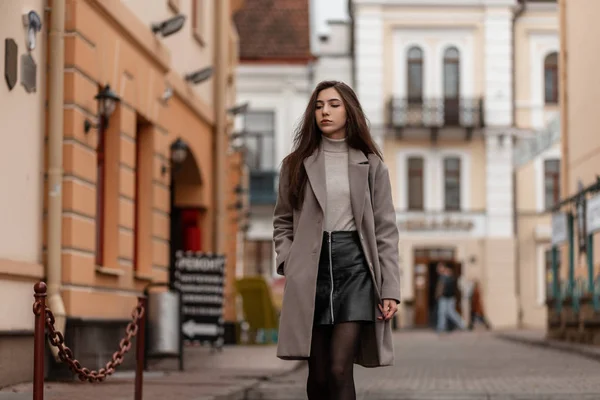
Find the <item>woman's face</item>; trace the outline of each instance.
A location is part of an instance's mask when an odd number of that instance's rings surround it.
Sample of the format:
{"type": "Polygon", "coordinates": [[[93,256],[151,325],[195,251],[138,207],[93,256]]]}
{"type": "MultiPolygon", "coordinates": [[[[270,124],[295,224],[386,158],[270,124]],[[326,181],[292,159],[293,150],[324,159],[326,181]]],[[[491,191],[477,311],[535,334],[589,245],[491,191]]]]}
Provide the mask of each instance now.
{"type": "Polygon", "coordinates": [[[322,90],[318,95],[316,105],[315,114],[316,122],[323,134],[329,138],[336,139],[340,139],[346,137],[346,128],[345,130],[347,116],[344,104],[340,95],[336,89],[332,87],[322,90]]]}

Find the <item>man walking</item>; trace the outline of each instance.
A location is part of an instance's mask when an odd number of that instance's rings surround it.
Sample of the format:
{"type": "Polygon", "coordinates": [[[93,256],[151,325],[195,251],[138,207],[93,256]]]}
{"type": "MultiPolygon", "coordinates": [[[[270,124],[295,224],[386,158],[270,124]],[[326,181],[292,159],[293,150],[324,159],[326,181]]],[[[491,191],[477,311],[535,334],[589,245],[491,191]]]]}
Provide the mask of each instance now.
{"type": "Polygon", "coordinates": [[[467,327],[465,322],[456,310],[456,302],[457,282],[454,276],[452,269],[440,262],[437,269],[439,274],[440,274],[436,290],[436,294],[438,299],[438,308],[437,329],[439,333],[445,332],[447,327],[447,318],[451,320],[454,324],[462,330],[466,330],[467,327]]]}

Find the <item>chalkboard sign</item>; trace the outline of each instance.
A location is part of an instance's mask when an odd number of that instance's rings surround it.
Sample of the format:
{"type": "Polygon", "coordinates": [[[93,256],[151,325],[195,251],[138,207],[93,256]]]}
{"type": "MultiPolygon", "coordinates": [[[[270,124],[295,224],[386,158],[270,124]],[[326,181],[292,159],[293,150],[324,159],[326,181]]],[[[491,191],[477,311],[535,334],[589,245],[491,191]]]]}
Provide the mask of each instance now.
{"type": "Polygon", "coordinates": [[[182,331],[185,339],[189,341],[210,342],[222,342],[224,330],[223,323],[223,309],[225,269],[225,256],[189,251],[177,251],[175,255],[174,266],[172,273],[172,285],[181,291],[182,299],[182,331]]]}

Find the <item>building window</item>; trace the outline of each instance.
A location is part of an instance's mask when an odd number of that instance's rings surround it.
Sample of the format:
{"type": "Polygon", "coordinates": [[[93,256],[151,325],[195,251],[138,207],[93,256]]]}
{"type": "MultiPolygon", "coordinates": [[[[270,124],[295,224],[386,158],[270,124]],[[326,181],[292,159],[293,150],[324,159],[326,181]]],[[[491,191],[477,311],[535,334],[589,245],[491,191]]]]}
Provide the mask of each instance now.
{"type": "Polygon", "coordinates": [[[407,76],[408,98],[408,103],[421,103],[423,98],[423,51],[418,47],[411,47],[407,53],[407,76]]]}
{"type": "Polygon", "coordinates": [[[556,159],[549,159],[544,161],[544,197],[545,201],[544,204],[546,210],[550,209],[558,203],[560,196],[559,177],[560,179],[560,160],[556,159]]]}
{"type": "Polygon", "coordinates": [[[546,104],[558,104],[558,53],[554,52],[545,57],[544,63],[544,77],[545,99],[546,104]]]}
{"type": "Polygon", "coordinates": [[[275,160],[274,133],[275,115],[273,111],[251,111],[246,113],[245,117],[244,128],[247,151],[246,156],[247,164],[251,170],[255,170],[262,171],[275,169],[275,160]]]}
{"type": "Polygon", "coordinates": [[[443,81],[444,99],[443,105],[444,125],[457,126],[460,121],[459,103],[460,69],[460,57],[458,49],[454,47],[450,47],[444,52],[443,67],[443,81]]]}
{"type": "Polygon", "coordinates": [[[449,157],[444,159],[444,205],[446,211],[456,211],[460,210],[460,202],[461,198],[460,194],[461,190],[461,160],[457,157],[449,157]]]}
{"type": "Polygon", "coordinates": [[[443,67],[444,97],[447,99],[458,99],[459,95],[459,79],[460,57],[458,49],[455,47],[449,47],[444,54],[443,67]]]}
{"type": "Polygon", "coordinates": [[[408,210],[421,211],[424,209],[424,162],[422,157],[409,157],[407,161],[408,171],[408,210]]]}

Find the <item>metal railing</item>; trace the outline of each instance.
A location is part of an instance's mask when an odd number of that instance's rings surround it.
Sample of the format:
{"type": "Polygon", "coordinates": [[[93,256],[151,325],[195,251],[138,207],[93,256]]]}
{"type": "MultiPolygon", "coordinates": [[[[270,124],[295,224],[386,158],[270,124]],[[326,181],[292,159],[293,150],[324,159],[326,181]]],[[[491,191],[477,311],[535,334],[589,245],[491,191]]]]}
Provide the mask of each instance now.
{"type": "Polygon", "coordinates": [[[75,358],[71,349],[65,345],[63,334],[54,328],[55,320],[53,313],[46,305],[47,287],[44,282],[37,282],[34,287],[34,297],[33,312],[35,316],[34,341],[34,365],[33,400],[43,400],[44,380],[44,362],[46,331],[47,330],[50,344],[58,348],[58,354],[60,361],[67,364],[73,373],[77,375],[80,380],[95,383],[102,382],[115,371],[118,366],[122,364],[125,355],[130,349],[132,345],[132,339],[137,336],[136,349],[137,361],[135,379],[135,400],[142,400],[143,373],[144,367],[145,325],[146,297],[138,297],[138,302],[132,313],[132,319],[127,326],[125,337],[120,341],[118,349],[104,367],[97,371],[86,368],[75,358]]]}
{"type": "Polygon", "coordinates": [[[392,97],[389,102],[389,125],[394,128],[449,127],[480,128],[484,126],[483,105],[483,99],[479,98],[434,98],[414,99],[399,97],[392,97]]]}

